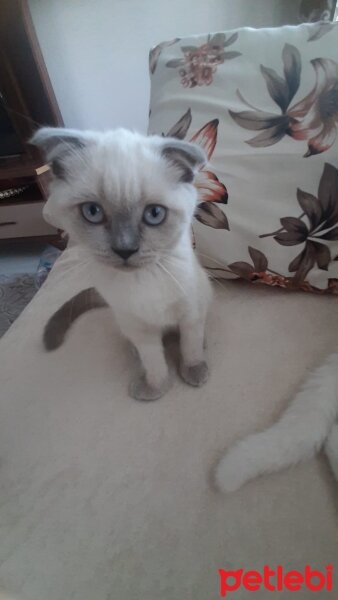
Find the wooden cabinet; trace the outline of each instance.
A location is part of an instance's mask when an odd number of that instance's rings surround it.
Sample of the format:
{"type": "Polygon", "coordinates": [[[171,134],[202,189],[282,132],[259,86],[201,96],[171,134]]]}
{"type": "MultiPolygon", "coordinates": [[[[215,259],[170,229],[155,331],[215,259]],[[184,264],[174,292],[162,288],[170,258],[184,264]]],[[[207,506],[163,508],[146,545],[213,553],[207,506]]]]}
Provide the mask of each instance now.
{"type": "Polygon", "coordinates": [[[27,201],[1,205],[0,211],[0,218],[1,222],[0,231],[0,240],[6,240],[20,238],[55,236],[58,232],[42,218],[42,204],[40,200],[34,201],[27,201]]]}
{"type": "Polygon", "coordinates": [[[63,126],[63,122],[40,49],[29,10],[27,0],[0,0],[0,241],[26,238],[37,239],[47,236],[51,241],[59,238],[59,232],[43,221],[42,210],[47,191],[46,182],[46,174],[38,175],[44,161],[38,150],[28,144],[28,140],[39,125],[63,126]],[[1,198],[3,190],[25,186],[25,191],[18,196],[1,198]]]}

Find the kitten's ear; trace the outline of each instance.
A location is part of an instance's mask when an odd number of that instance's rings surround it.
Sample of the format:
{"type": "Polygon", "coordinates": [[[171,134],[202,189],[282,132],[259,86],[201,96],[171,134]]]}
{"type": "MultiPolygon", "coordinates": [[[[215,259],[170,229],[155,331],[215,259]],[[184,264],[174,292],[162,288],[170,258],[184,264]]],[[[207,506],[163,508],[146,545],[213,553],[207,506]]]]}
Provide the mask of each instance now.
{"type": "Polygon", "coordinates": [[[161,152],[163,156],[176,166],[180,174],[180,181],[188,183],[192,182],[196,173],[207,163],[207,157],[203,149],[199,145],[173,138],[162,138],[161,145],[161,152]]]}
{"type": "Polygon", "coordinates": [[[35,132],[28,142],[40,148],[44,153],[48,162],[50,163],[53,174],[58,178],[65,179],[65,168],[64,161],[68,155],[81,149],[86,146],[90,139],[90,135],[86,132],[69,129],[47,127],[43,127],[35,132]]]}

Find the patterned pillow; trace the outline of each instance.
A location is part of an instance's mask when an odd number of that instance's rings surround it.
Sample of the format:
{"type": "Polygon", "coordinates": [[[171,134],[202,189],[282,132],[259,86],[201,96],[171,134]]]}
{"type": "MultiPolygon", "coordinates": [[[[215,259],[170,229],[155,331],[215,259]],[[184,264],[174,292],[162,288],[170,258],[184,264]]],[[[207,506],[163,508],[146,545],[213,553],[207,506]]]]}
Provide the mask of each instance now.
{"type": "Polygon", "coordinates": [[[149,132],[174,136],[197,142],[205,148],[210,162],[200,173],[196,182],[200,196],[194,231],[197,252],[212,274],[219,277],[239,277],[282,287],[338,293],[338,25],[325,22],[269,29],[243,29],[173,40],[159,45],[150,51],[151,99],[149,132]]]}

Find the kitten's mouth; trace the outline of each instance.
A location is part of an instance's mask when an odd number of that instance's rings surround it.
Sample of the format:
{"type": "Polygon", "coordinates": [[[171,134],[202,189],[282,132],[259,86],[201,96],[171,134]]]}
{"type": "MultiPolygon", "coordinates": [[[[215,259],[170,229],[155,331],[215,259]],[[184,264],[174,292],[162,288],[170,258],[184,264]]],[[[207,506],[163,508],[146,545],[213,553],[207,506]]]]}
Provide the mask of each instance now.
{"type": "Polygon", "coordinates": [[[98,261],[115,269],[122,272],[131,272],[146,266],[152,261],[149,260],[141,260],[137,263],[132,263],[128,260],[117,262],[113,257],[104,255],[95,255],[98,261]]]}
{"type": "Polygon", "coordinates": [[[120,271],[133,271],[139,268],[140,268],[141,265],[133,265],[127,262],[123,262],[125,263],[118,264],[114,264],[114,268],[120,271]]]}

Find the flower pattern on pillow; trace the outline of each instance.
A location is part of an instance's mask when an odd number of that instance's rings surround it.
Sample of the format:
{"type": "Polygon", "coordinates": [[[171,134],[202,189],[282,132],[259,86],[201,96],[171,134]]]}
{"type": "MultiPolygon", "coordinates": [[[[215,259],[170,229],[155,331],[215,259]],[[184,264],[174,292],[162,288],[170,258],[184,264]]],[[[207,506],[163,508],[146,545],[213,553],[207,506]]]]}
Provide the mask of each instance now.
{"type": "Polygon", "coordinates": [[[326,163],[320,181],[318,191],[318,198],[309,193],[299,189],[297,191],[297,200],[303,212],[298,218],[292,217],[286,217],[279,219],[282,227],[275,232],[261,235],[260,238],[272,236],[276,242],[283,246],[292,246],[304,244],[302,251],[291,261],[288,267],[289,272],[295,273],[294,280],[296,284],[303,283],[310,270],[317,264],[319,269],[327,270],[332,259],[330,249],[325,242],[338,241],[338,170],[333,165],[326,163]]]}
{"type": "MultiPolygon", "coordinates": [[[[338,241],[338,169],[326,162],[319,184],[318,197],[300,189],[297,190],[297,200],[302,210],[300,217],[284,217],[280,219],[282,227],[271,233],[260,235],[259,238],[273,237],[276,242],[283,246],[293,246],[304,244],[302,250],[289,264],[288,271],[295,274],[289,277],[281,274],[270,268],[268,259],[265,254],[258,249],[249,246],[248,250],[252,263],[240,260],[229,264],[228,267],[216,267],[205,265],[213,277],[221,277],[228,272],[251,282],[257,282],[289,289],[300,289],[304,291],[325,292],[309,283],[306,278],[309,273],[316,265],[319,269],[327,271],[332,260],[337,261],[338,256],[332,257],[329,242],[338,241]]],[[[338,278],[328,278],[328,284],[327,291],[333,294],[338,294],[338,278]]],[[[213,261],[213,257],[208,257],[213,261]]]]}
{"type": "Polygon", "coordinates": [[[246,101],[238,90],[237,94],[242,102],[254,110],[238,112],[229,111],[230,115],[239,126],[250,130],[263,132],[246,142],[253,147],[265,147],[277,144],[286,134],[296,140],[308,140],[308,150],[304,156],[306,157],[324,152],[334,144],[337,133],[338,111],[338,64],[330,59],[317,58],[311,61],[315,73],[316,81],[313,89],[305,98],[291,107],[290,104],[300,85],[301,69],[301,58],[299,50],[293,45],[285,44],[282,54],[282,58],[284,66],[284,78],[277,74],[275,70],[261,65],[260,69],[271,97],[281,110],[281,114],[268,113],[254,107],[246,101]]]}
{"type": "Polygon", "coordinates": [[[204,148],[210,162],[194,179],[200,197],[195,218],[203,225],[194,226],[196,249],[211,276],[218,278],[240,277],[250,282],[309,292],[338,294],[338,165],[337,161],[338,127],[338,70],[337,45],[338,23],[320,22],[270,30],[243,30],[196,36],[161,45],[154,51],[151,72],[158,70],[152,80],[151,116],[150,123],[156,122],[156,132],[168,131],[167,135],[198,143],[204,148]],[[174,107],[184,106],[181,118],[171,127],[171,112],[174,107]],[[232,201],[228,207],[228,196],[224,180],[231,186],[232,201]],[[247,139],[240,128],[247,129],[251,134],[247,139]],[[199,123],[198,128],[192,126],[192,118],[199,123]],[[226,60],[238,58],[230,65],[226,60]]]}
{"type": "Polygon", "coordinates": [[[240,261],[229,264],[229,271],[251,282],[259,281],[272,286],[284,287],[285,288],[289,286],[288,278],[269,269],[268,260],[264,253],[255,248],[249,246],[248,249],[249,254],[253,264],[244,261],[240,261]]]}
{"type": "Polygon", "coordinates": [[[337,134],[338,112],[338,64],[330,59],[315,59],[310,62],[315,70],[316,78],[316,82],[314,88],[304,99],[294,106],[290,112],[290,116],[294,117],[297,120],[291,125],[292,137],[297,140],[301,140],[308,139],[308,150],[305,156],[309,156],[314,154],[318,154],[327,150],[334,144],[337,134]]]}
{"type": "Polygon", "coordinates": [[[300,290],[308,292],[329,293],[336,295],[338,294],[338,278],[328,278],[328,287],[324,289],[317,288],[304,279],[297,281],[296,277],[291,277],[285,276],[269,268],[269,264],[268,259],[264,253],[257,249],[249,246],[248,251],[253,264],[245,261],[240,261],[229,264],[227,268],[223,268],[208,266],[206,267],[213,278],[224,278],[224,274],[229,273],[237,276],[251,283],[259,283],[275,287],[293,290],[300,290]]]}
{"type": "Polygon", "coordinates": [[[164,48],[171,46],[180,41],[181,38],[175,38],[172,40],[163,42],[159,44],[150,50],[149,55],[149,65],[150,73],[153,75],[155,72],[157,66],[158,60],[164,48]]]}
{"type": "Polygon", "coordinates": [[[183,58],[173,59],[167,62],[166,66],[170,68],[178,68],[182,86],[189,88],[211,84],[218,65],[222,64],[226,61],[240,56],[241,52],[231,51],[225,51],[225,48],[233,44],[238,39],[238,33],[234,33],[227,39],[224,33],[217,33],[214,35],[208,35],[207,42],[200,46],[182,46],[181,50],[183,54],[183,58]]]}
{"type": "MultiPolygon", "coordinates": [[[[212,171],[203,168],[198,174],[195,179],[195,185],[199,193],[199,197],[202,201],[198,205],[195,217],[202,223],[210,227],[218,229],[230,229],[228,220],[224,212],[215,203],[227,204],[228,198],[228,192],[225,186],[212,171]]],[[[192,136],[189,141],[200,145],[206,153],[209,162],[217,145],[217,132],[219,123],[218,119],[213,119],[207,123],[192,136]]],[[[175,137],[179,139],[185,139],[192,121],[191,109],[189,108],[174,126],[165,134],[169,137],[175,137]]]]}

